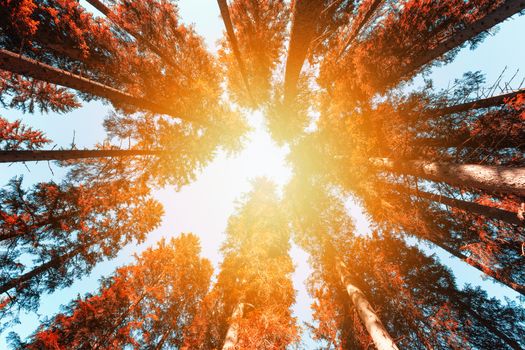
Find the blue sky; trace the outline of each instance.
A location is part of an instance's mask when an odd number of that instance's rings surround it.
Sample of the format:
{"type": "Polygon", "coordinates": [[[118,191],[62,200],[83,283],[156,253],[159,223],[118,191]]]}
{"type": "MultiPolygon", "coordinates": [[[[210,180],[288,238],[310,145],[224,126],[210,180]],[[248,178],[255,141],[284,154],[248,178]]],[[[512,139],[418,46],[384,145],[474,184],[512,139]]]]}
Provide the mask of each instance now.
{"type": "MultiPolygon", "coordinates": [[[[111,273],[115,267],[131,261],[131,255],[158,241],[162,237],[170,237],[183,232],[193,232],[201,237],[203,255],[207,257],[217,266],[221,259],[218,249],[223,239],[227,221],[241,195],[250,189],[250,179],[264,175],[274,179],[280,185],[284,185],[291,175],[284,159],[288,151],[286,147],[281,148],[275,145],[264,128],[263,116],[257,113],[249,117],[254,130],[243,151],[231,157],[221,154],[202,171],[195,182],[183,188],[177,193],[171,187],[157,191],[156,196],[164,205],[166,213],[161,227],[150,235],[146,243],[139,246],[131,245],[124,248],[115,260],[99,264],[89,276],[77,282],[71,287],[43,297],[39,314],[21,315],[22,324],[11,329],[23,337],[29,334],[37,327],[39,318],[52,315],[59,310],[59,306],[80,295],[95,291],[100,277],[111,273]]],[[[474,51],[462,50],[453,63],[433,70],[431,76],[437,87],[444,87],[467,71],[481,71],[485,73],[488,83],[492,83],[507,66],[507,78],[519,70],[516,81],[522,80],[525,75],[525,46],[520,44],[525,30],[525,16],[520,16],[503,23],[496,34],[488,38],[474,51]]],[[[110,107],[99,102],[90,102],[79,109],[65,115],[23,115],[19,111],[0,109],[0,115],[10,120],[21,119],[29,125],[44,131],[59,146],[66,147],[74,140],[78,148],[89,147],[104,139],[102,121],[110,112],[110,107]]],[[[179,3],[182,20],[187,23],[194,23],[197,32],[204,36],[209,49],[215,50],[217,41],[222,35],[223,27],[216,1],[182,0],[179,3]]],[[[54,179],[58,181],[65,171],[51,164],[44,163],[36,164],[30,163],[26,166],[19,164],[1,165],[0,176],[0,185],[6,184],[9,179],[16,175],[24,175],[27,184],[54,179]]],[[[460,283],[480,284],[493,296],[515,298],[517,294],[499,285],[483,279],[479,271],[449,256],[441,251],[435,250],[444,263],[452,268],[460,283]]],[[[297,267],[293,280],[298,293],[295,312],[300,321],[309,321],[311,316],[309,308],[311,301],[305,291],[304,282],[309,273],[306,254],[295,246],[291,252],[297,267]]],[[[366,218],[357,204],[349,203],[348,209],[357,220],[360,230],[367,230],[366,218]]],[[[0,349],[6,348],[5,333],[0,336],[0,349]]],[[[304,348],[313,348],[313,343],[306,336],[304,348]]]]}

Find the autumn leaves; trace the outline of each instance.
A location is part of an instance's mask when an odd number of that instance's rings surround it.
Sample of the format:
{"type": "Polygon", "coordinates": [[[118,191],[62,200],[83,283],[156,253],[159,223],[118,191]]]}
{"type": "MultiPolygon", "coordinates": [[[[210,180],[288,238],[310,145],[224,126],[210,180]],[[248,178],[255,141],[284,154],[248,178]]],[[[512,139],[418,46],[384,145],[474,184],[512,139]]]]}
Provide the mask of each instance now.
{"type": "Polygon", "coordinates": [[[140,242],[159,225],[163,210],[150,194],[152,187],[188,185],[219,150],[238,151],[247,128],[242,113],[262,109],[274,140],[288,144],[294,175],[280,199],[269,182],[260,179],[229,222],[220,270],[212,286],[210,263],[201,257],[197,240],[188,234],[149,250],[103,282],[97,294],[76,300],[62,313],[47,322],[26,342],[18,342],[20,348],[139,348],[234,349],[284,348],[298,343],[300,330],[290,310],[295,298],[290,276],[294,268],[288,251],[292,240],[310,254],[314,271],[309,282],[316,324],[308,325],[314,337],[337,349],[367,348],[373,343],[378,349],[523,348],[524,318],[518,305],[492,299],[480,288],[458,286],[450,270],[427,252],[438,247],[520,294],[525,293],[523,203],[525,184],[523,153],[525,102],[523,90],[508,89],[498,94],[483,89],[483,74],[467,72],[447,90],[437,90],[430,81],[417,90],[408,85],[417,74],[452,61],[462,47],[478,45],[495,25],[524,10],[523,0],[357,1],[335,0],[248,0],[218,1],[226,30],[217,55],[210,54],[193,28],[180,22],[177,6],[171,1],[88,0],[101,15],[94,16],[75,0],[0,0],[0,104],[26,112],[65,113],[94,98],[110,103],[116,111],[104,121],[108,139],[90,150],[52,149],[44,133],[0,118],[0,162],[59,160],[69,170],[62,182],[44,182],[27,188],[17,176],[0,193],[1,320],[15,320],[19,310],[37,310],[40,295],[57,290],[86,275],[101,260],[113,257],[128,242],[140,242]],[[351,195],[371,214],[372,235],[357,233],[344,205],[351,195]]]}

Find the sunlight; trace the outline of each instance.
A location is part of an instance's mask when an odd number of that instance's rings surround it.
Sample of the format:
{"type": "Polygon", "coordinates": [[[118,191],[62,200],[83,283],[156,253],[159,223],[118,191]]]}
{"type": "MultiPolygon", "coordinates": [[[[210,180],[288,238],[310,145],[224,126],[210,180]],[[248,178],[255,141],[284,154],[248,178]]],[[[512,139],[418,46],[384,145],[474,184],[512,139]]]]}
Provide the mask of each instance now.
{"type": "Polygon", "coordinates": [[[266,127],[264,117],[260,111],[257,111],[248,116],[248,121],[253,130],[248,134],[244,149],[237,155],[233,157],[232,168],[235,177],[243,182],[257,176],[264,176],[269,178],[273,181],[280,187],[284,186],[289,180],[291,176],[291,169],[285,158],[289,152],[289,146],[280,147],[273,141],[266,127]]]}

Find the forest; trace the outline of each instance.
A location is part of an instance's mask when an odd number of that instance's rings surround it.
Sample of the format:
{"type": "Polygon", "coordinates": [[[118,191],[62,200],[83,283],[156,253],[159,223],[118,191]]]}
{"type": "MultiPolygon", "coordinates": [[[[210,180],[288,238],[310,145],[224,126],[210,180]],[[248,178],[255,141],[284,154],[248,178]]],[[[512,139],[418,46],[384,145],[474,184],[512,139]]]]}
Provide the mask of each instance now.
{"type": "MultiPolygon", "coordinates": [[[[485,59],[503,65],[516,54],[523,67],[523,51],[477,54],[486,41],[504,41],[497,31],[525,14],[525,0],[20,0],[0,0],[0,347],[13,350],[128,349],[168,350],[301,349],[351,350],[525,349],[525,76],[519,69],[490,82],[485,72],[469,67],[485,59]],[[262,115],[262,127],[274,145],[239,168],[247,171],[276,149],[286,149],[283,160],[291,176],[277,179],[261,174],[250,180],[247,191],[236,179],[182,203],[210,203],[233,187],[232,206],[219,205],[225,227],[210,224],[218,214],[201,204],[177,211],[170,205],[208,173],[219,184],[227,182],[228,173],[213,170],[219,159],[241,155],[255,131],[252,115],[262,115]],[[433,81],[436,72],[459,61],[467,51],[477,58],[461,66],[460,76],[442,75],[446,88],[433,81]],[[199,19],[215,18],[221,26],[205,33],[184,16],[190,8],[199,19]],[[306,262],[297,260],[297,249],[307,256],[308,273],[301,288],[294,277],[306,262]],[[174,218],[196,224],[177,232],[165,223],[174,218]],[[348,204],[367,218],[365,231],[348,204]],[[465,275],[476,275],[481,284],[465,283],[465,275]],[[199,233],[197,224],[209,224],[213,232],[199,233]],[[84,136],[97,141],[77,144],[84,136]],[[210,253],[210,241],[221,243],[210,253]],[[68,136],[70,124],[78,135],[68,136]],[[75,113],[84,113],[82,124],[75,113]]],[[[523,47],[524,25],[511,33],[512,47],[523,47]]]]}

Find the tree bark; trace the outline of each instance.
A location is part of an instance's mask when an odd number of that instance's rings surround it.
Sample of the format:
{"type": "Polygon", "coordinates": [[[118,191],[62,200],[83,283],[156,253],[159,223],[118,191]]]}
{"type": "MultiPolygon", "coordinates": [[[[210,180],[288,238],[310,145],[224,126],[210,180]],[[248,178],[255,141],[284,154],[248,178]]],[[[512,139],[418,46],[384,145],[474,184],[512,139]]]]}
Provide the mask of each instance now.
{"type": "Polygon", "coordinates": [[[50,161],[54,160],[59,161],[72,160],[90,158],[117,157],[151,156],[161,156],[169,153],[169,151],[163,150],[15,150],[11,151],[0,151],[0,163],[26,162],[33,161],[50,161]]]}
{"type": "Polygon", "coordinates": [[[15,287],[18,290],[22,290],[26,287],[19,288],[30,280],[35,277],[43,273],[50,268],[54,268],[58,267],[63,263],[67,261],[79,253],[79,252],[84,249],[88,246],[80,246],[70,252],[60,256],[58,256],[43,264],[22,275],[18,277],[14,278],[0,286],[0,295],[7,292],[15,287]]]}
{"type": "Polygon", "coordinates": [[[513,212],[472,202],[452,198],[419,190],[412,190],[404,186],[398,185],[400,186],[392,186],[394,189],[422,198],[437,202],[472,213],[486,217],[496,219],[511,224],[519,226],[525,225],[525,222],[518,217],[518,213],[513,212]]]}
{"type": "Polygon", "coordinates": [[[400,69],[400,78],[409,78],[415,71],[453,49],[461,45],[485,31],[502,22],[506,19],[519,12],[525,8],[525,0],[506,0],[497,8],[490,13],[475,22],[466,25],[466,28],[459,30],[450,38],[433,49],[426,51],[416,59],[409,65],[400,69]]]}
{"type": "Polygon", "coordinates": [[[227,331],[223,345],[222,350],[234,350],[238,342],[239,331],[239,327],[238,320],[243,317],[244,309],[244,303],[240,303],[235,306],[231,318],[231,322],[227,331]]]}
{"type": "Polygon", "coordinates": [[[166,114],[179,118],[188,120],[188,118],[180,115],[170,108],[151,102],[143,98],[134,96],[125,92],[72,73],[17,54],[0,48],[0,69],[50,83],[74,89],[79,91],[110,100],[111,102],[131,105],[143,110],[147,110],[155,113],[166,114]]]}
{"type": "Polygon", "coordinates": [[[345,288],[364,325],[378,350],[398,350],[398,348],[386,329],[361,290],[348,281],[346,270],[346,267],[341,260],[337,259],[336,262],[336,269],[339,275],[341,282],[345,288]]]}
{"type": "Polygon", "coordinates": [[[525,196],[525,168],[516,168],[496,166],[469,164],[457,164],[442,162],[428,162],[420,160],[416,160],[398,161],[387,158],[370,158],[370,161],[373,166],[389,171],[423,177],[434,181],[443,182],[462,187],[469,187],[493,193],[508,193],[517,195],[522,197],[525,196]]]}
{"type": "Polygon", "coordinates": [[[509,93],[490,97],[486,98],[455,105],[447,107],[431,110],[432,115],[440,116],[450,114],[464,112],[469,110],[487,108],[502,105],[506,103],[506,101],[516,97],[521,94],[525,94],[525,89],[521,89],[514,92],[509,93]]]}
{"type": "Polygon", "coordinates": [[[221,14],[226,30],[228,36],[228,40],[238,65],[242,79],[252,104],[255,106],[255,102],[253,97],[251,91],[248,80],[247,71],[243,61],[231,19],[228,5],[226,0],[217,0],[220,10],[221,14]]]}
{"type": "Polygon", "coordinates": [[[294,2],[293,17],[286,67],[284,86],[284,99],[285,103],[289,103],[295,98],[297,90],[297,83],[312,40],[315,34],[316,29],[319,17],[325,1],[319,0],[297,0],[294,2]]]}

